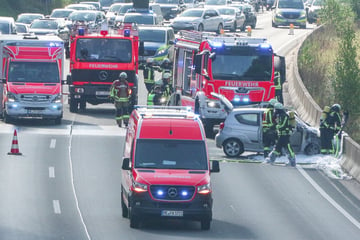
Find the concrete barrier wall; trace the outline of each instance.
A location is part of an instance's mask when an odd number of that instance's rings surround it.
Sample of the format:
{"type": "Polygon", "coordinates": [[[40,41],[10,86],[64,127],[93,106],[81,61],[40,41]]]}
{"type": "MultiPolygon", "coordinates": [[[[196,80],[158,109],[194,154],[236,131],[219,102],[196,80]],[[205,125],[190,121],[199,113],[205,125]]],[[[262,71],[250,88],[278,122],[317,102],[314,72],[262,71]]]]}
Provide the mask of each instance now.
{"type": "MultiPolygon", "coordinates": [[[[300,44],[297,49],[295,49],[293,53],[288,56],[287,62],[290,63],[287,68],[288,90],[289,94],[291,97],[291,103],[298,113],[302,119],[308,123],[312,126],[319,127],[319,122],[322,110],[319,106],[313,99],[305,87],[299,74],[298,68],[297,61],[298,54],[302,44],[300,44]]],[[[341,165],[348,173],[359,181],[360,181],[360,145],[353,140],[349,137],[344,137],[343,153],[341,157],[341,165]]],[[[317,30],[316,30],[311,34],[316,34],[317,30]]]]}

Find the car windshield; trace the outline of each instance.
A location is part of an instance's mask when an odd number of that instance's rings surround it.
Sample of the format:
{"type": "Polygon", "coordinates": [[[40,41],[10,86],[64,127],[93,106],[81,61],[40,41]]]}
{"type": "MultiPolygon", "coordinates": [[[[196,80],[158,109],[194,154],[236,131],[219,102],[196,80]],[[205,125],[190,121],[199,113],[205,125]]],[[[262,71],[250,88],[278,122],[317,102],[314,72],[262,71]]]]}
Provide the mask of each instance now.
{"type": "Polygon", "coordinates": [[[110,8],[108,11],[109,12],[118,12],[121,8],[123,5],[119,4],[115,5],[114,5],[111,7],[110,8]]]}
{"type": "Polygon", "coordinates": [[[26,24],[30,24],[34,21],[33,20],[42,18],[42,16],[40,15],[20,15],[17,20],[17,22],[26,24]]]}
{"type": "Polygon", "coordinates": [[[155,0],[155,3],[164,4],[179,4],[179,0],[155,0]]]}
{"type": "Polygon", "coordinates": [[[192,10],[187,10],[183,12],[180,16],[183,17],[201,17],[203,13],[203,10],[199,9],[190,9],[192,10]]]}
{"type": "Polygon", "coordinates": [[[167,169],[177,169],[200,170],[207,170],[208,166],[206,148],[204,141],[175,140],[161,139],[138,139],[136,143],[135,162],[135,168],[167,169]]]}
{"type": "Polygon", "coordinates": [[[129,9],[133,8],[132,5],[125,5],[121,7],[118,13],[120,14],[118,15],[124,15],[129,9]]]}
{"type": "Polygon", "coordinates": [[[153,15],[146,15],[140,14],[142,15],[135,14],[137,15],[125,15],[124,20],[124,22],[131,23],[143,24],[147,25],[151,25],[155,24],[153,15]]]}
{"type": "Polygon", "coordinates": [[[131,62],[132,54],[132,50],[131,41],[126,39],[112,39],[90,38],[81,38],[77,40],[76,47],[76,57],[78,61],[87,62],[110,62],[127,63],[131,62]]]}
{"type": "Polygon", "coordinates": [[[207,5],[226,5],[226,0],[206,0],[205,3],[207,5]]]}
{"type": "Polygon", "coordinates": [[[35,29],[33,28],[42,29],[57,29],[58,27],[58,23],[55,21],[46,21],[41,20],[37,21],[34,21],[30,26],[30,28],[35,29]]]}
{"type": "Polygon", "coordinates": [[[50,17],[55,18],[67,18],[72,12],[73,11],[65,10],[55,10],[50,16],[50,17]]]}
{"type": "Polygon", "coordinates": [[[213,79],[230,80],[246,80],[267,81],[271,81],[272,71],[272,54],[265,55],[253,54],[237,54],[233,52],[226,54],[217,53],[215,60],[213,60],[212,69],[213,79]]]}
{"type": "Polygon", "coordinates": [[[139,37],[140,41],[148,42],[152,42],[165,43],[165,34],[166,32],[162,30],[150,29],[140,29],[139,32],[139,37]]]}
{"type": "Polygon", "coordinates": [[[74,12],[69,15],[69,19],[72,21],[95,21],[96,15],[94,12],[74,12]]]}
{"type": "Polygon", "coordinates": [[[18,82],[41,83],[60,83],[59,76],[59,71],[58,66],[56,62],[10,62],[9,66],[8,79],[9,82],[18,82]]]}
{"type": "Polygon", "coordinates": [[[219,9],[218,10],[221,15],[235,15],[235,10],[230,8],[221,8],[219,9]]]}
{"type": "Polygon", "coordinates": [[[278,8],[285,8],[300,9],[304,9],[303,0],[280,0],[278,4],[278,8]]]}

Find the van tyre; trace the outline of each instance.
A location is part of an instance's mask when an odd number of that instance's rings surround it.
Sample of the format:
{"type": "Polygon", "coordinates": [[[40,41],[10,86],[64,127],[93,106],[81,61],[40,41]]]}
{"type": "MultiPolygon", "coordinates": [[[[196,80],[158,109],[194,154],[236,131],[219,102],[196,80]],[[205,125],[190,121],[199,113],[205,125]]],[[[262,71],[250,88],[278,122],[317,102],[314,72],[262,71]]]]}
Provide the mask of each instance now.
{"type": "Polygon", "coordinates": [[[130,211],[130,228],[139,228],[140,224],[140,219],[136,216],[134,216],[130,211]]]}
{"type": "Polygon", "coordinates": [[[235,139],[227,139],[223,144],[223,150],[226,155],[226,156],[231,157],[237,157],[243,153],[244,152],[244,148],[242,143],[239,140],[235,139]]]}
{"type": "Polygon", "coordinates": [[[70,112],[74,113],[78,112],[78,104],[74,99],[73,101],[70,97],[69,102],[70,112]]]}
{"type": "Polygon", "coordinates": [[[10,123],[11,122],[11,118],[4,109],[3,114],[3,119],[4,123],[10,123]]]}
{"type": "Polygon", "coordinates": [[[201,230],[209,230],[211,225],[211,220],[209,219],[202,219],[201,222],[201,230]]]}
{"type": "Polygon", "coordinates": [[[125,203],[124,204],[123,195],[123,189],[121,192],[121,200],[122,216],[124,218],[128,218],[129,216],[129,212],[127,207],[125,203]]]}

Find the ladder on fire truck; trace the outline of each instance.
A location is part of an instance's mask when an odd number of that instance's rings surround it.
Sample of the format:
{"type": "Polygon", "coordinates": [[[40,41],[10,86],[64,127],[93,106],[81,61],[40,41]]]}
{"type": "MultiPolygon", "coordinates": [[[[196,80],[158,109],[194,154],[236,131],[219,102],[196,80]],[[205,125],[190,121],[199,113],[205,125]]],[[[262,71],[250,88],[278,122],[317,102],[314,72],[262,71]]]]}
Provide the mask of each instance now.
{"type": "Polygon", "coordinates": [[[243,45],[257,45],[268,42],[266,38],[255,38],[246,36],[236,33],[228,33],[220,34],[209,32],[205,32],[186,30],[181,30],[179,33],[179,39],[177,40],[185,40],[199,43],[203,41],[208,40],[214,42],[218,42],[223,44],[236,45],[240,46],[243,45]]]}

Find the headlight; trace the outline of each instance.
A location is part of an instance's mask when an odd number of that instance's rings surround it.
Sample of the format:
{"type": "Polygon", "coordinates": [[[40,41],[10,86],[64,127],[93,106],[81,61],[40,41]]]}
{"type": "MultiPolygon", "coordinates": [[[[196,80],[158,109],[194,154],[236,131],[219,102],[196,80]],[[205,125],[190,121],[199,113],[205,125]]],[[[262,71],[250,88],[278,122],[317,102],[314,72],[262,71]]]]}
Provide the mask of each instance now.
{"type": "Polygon", "coordinates": [[[60,94],[58,95],[56,95],[52,101],[52,103],[61,103],[62,101],[62,95],[60,94]]]}
{"type": "Polygon", "coordinates": [[[197,187],[197,192],[200,194],[205,194],[203,195],[211,193],[211,187],[209,182],[208,184],[202,185],[197,187]]]}
{"type": "Polygon", "coordinates": [[[208,107],[211,108],[221,108],[220,103],[217,101],[208,101],[207,104],[208,107]]]}
{"type": "Polygon", "coordinates": [[[145,184],[139,183],[135,181],[134,181],[132,185],[133,189],[133,191],[138,192],[138,193],[141,192],[146,192],[147,190],[147,185],[145,184]]]}
{"type": "Polygon", "coordinates": [[[281,13],[276,13],[276,17],[281,17],[282,18],[283,17],[281,13]]]}
{"type": "Polygon", "coordinates": [[[9,102],[15,102],[17,100],[16,95],[10,92],[7,94],[8,103],[9,102]]]}

